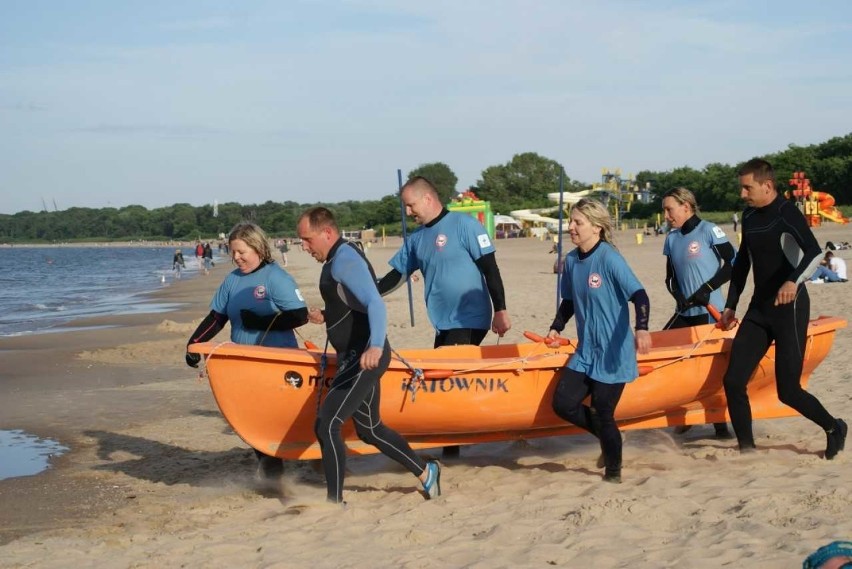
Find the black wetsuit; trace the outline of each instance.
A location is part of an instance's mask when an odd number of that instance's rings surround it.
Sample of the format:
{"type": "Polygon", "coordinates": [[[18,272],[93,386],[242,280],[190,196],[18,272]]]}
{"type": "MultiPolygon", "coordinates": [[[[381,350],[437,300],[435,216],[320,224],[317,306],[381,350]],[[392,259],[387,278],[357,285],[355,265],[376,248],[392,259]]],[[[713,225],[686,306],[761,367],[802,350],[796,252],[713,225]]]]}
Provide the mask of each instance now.
{"type": "Polygon", "coordinates": [[[775,340],[775,375],[779,400],[828,431],[835,426],[835,420],[814,396],[802,389],[800,385],[810,307],[809,297],[804,282],[819,261],[821,249],[802,214],[793,203],[780,197],[762,208],[747,208],[742,217],[742,245],[734,265],[725,308],[736,309],[750,269],[754,268],[754,294],[733,341],[729,366],[724,377],[724,385],[731,421],[741,448],[754,448],[751,410],[746,389],[747,382],[771,344],[775,340]],[[793,302],[775,306],[776,294],[786,281],[797,283],[797,292],[793,302]]]}
{"type": "Polygon", "coordinates": [[[328,500],[341,503],[345,469],[346,449],[341,433],[342,424],[352,416],[357,436],[364,442],[376,446],[384,454],[396,461],[418,477],[427,465],[399,434],[384,425],[379,414],[380,398],[380,379],[390,363],[390,347],[385,335],[386,321],[385,307],[377,288],[375,274],[361,251],[341,238],[332,248],[322,269],[320,281],[320,292],[325,304],[324,314],[329,342],[337,352],[337,371],[320,409],[314,428],[322,451],[322,461],[327,483],[328,500]],[[360,357],[370,347],[383,348],[379,366],[371,371],[360,368],[360,357]]]}

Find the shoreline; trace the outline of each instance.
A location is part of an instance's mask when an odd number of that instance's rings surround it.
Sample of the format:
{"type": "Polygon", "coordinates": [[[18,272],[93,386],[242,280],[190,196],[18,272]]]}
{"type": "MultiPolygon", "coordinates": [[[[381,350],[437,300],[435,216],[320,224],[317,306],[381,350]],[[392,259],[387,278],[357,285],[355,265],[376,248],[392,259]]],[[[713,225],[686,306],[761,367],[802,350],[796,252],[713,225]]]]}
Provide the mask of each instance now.
{"type": "MultiPolygon", "coordinates": [[[[845,515],[852,503],[848,482],[849,447],[832,462],[820,459],[825,435],[801,417],[755,423],[760,453],[738,457],[731,442],[709,439],[712,428],[700,427],[678,438],[668,428],[626,433],[624,485],[602,485],[594,468],[598,447],[589,436],[541,439],[525,443],[476,445],[462,449],[461,458],[445,462],[444,498],[424,503],[408,474],[382,456],[357,457],[348,461],[347,511],[325,508],[322,478],[306,463],[288,463],[282,487],[258,486],[254,479],[255,456],[222,419],[208,385],[182,361],[186,339],[208,310],[209,300],[231,266],[221,262],[210,273],[152,292],[156,299],[182,303],[177,311],[74,320],[71,325],[111,325],[115,328],[0,338],[0,429],[19,429],[56,440],[71,449],[40,475],[0,480],[0,557],[11,567],[115,566],[366,566],[381,559],[400,567],[482,566],[617,565],[715,567],[727,563],[769,568],[794,565],[819,546],[852,533],[852,521],[845,515]],[[336,536],[340,553],[323,550],[330,532],[336,536]]],[[[514,327],[502,342],[521,342],[523,330],[545,331],[553,316],[555,279],[548,241],[513,239],[496,243],[514,327]]],[[[651,329],[662,328],[674,305],[665,289],[662,238],[648,236],[640,246],[629,231],[617,233],[617,244],[651,297],[651,329]]],[[[849,417],[852,337],[848,329],[839,331],[831,353],[812,378],[811,389],[831,412],[849,417]]],[[[413,284],[416,326],[410,326],[407,295],[401,290],[387,296],[389,337],[395,349],[431,345],[432,334],[423,305],[422,280],[413,284]]],[[[847,284],[809,286],[812,318],[820,314],[848,315],[852,305],[847,284]]],[[[293,247],[287,269],[296,279],[309,306],[320,304],[317,283],[321,265],[293,247]]],[[[366,250],[378,276],[383,275],[399,241],[366,250]]],[[[819,242],[848,240],[845,227],[816,230],[819,242]]],[[[323,327],[306,325],[299,338],[324,343],[323,327]]]]}

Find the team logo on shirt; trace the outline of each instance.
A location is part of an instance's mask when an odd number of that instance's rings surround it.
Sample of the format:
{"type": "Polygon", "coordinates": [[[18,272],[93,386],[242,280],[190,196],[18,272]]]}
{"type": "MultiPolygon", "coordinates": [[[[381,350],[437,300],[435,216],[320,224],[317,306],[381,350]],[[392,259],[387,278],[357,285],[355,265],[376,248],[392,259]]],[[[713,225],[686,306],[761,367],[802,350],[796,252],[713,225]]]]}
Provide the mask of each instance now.
{"type": "Polygon", "coordinates": [[[690,256],[695,256],[699,254],[701,247],[699,241],[691,241],[688,246],[687,250],[690,256]]]}
{"type": "Polygon", "coordinates": [[[601,287],[603,283],[602,278],[598,273],[591,273],[588,279],[588,283],[590,288],[596,289],[601,287]]]}
{"type": "Polygon", "coordinates": [[[254,298],[258,299],[262,299],[266,298],[266,289],[265,285],[258,285],[258,286],[254,288],[253,294],[254,298]]]}
{"type": "Polygon", "coordinates": [[[444,247],[447,243],[447,236],[444,234],[439,234],[436,239],[435,241],[435,245],[440,249],[444,247]]]}
{"type": "Polygon", "coordinates": [[[483,249],[491,246],[491,243],[489,238],[487,234],[481,234],[477,236],[478,243],[480,247],[480,249],[483,249]]]}

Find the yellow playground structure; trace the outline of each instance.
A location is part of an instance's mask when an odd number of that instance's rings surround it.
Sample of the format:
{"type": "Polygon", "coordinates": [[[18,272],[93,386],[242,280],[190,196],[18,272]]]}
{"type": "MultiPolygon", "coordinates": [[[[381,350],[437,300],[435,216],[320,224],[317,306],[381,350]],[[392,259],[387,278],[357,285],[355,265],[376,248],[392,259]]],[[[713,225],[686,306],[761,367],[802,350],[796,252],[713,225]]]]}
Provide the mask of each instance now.
{"type": "Polygon", "coordinates": [[[850,222],[836,206],[834,197],[826,192],[813,190],[808,179],[803,171],[796,171],[788,183],[796,189],[784,193],[787,198],[793,197],[811,227],[820,226],[823,218],[837,223],[846,224],[850,222]]]}
{"type": "Polygon", "coordinates": [[[602,168],[602,182],[593,184],[592,192],[600,195],[603,202],[608,207],[616,227],[620,224],[623,215],[629,212],[634,201],[647,204],[650,200],[650,184],[646,184],[646,188],[640,188],[632,174],[622,177],[620,169],[611,170],[602,168]]]}

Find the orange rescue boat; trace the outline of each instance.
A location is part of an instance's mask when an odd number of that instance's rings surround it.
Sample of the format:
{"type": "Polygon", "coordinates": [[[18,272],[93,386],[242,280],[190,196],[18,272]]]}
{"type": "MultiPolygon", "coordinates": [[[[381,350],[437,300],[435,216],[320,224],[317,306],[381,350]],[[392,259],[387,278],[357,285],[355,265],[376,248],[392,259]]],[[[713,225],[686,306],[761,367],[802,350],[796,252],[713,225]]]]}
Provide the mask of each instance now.
{"type": "MultiPolygon", "coordinates": [[[[528,343],[482,346],[451,346],[434,349],[400,350],[394,357],[382,380],[381,413],[386,424],[401,433],[415,449],[582,433],[556,416],[551,409],[551,399],[559,374],[574,350],[572,345],[550,347],[541,341],[528,343]]],[[[328,352],[326,366],[321,375],[322,350],[313,349],[275,348],[210,342],[191,345],[190,351],[204,355],[208,377],[219,408],[236,433],[252,447],[270,455],[291,459],[315,459],[322,456],[313,431],[318,402],[335,373],[336,356],[328,352]]],[[[615,413],[621,429],[642,429],[727,421],[726,402],[722,385],[734,332],[709,325],[652,332],[653,347],[649,354],[639,356],[640,377],[627,386],[615,413]]],[[[758,366],[748,386],[754,419],[794,416],[796,412],[778,401],[774,373],[774,345],[758,366]]],[[[809,322],[802,386],[830,351],[836,330],[847,326],[845,319],[824,316],[809,322]]],[[[343,428],[348,447],[352,454],[371,454],[378,450],[357,440],[351,424],[343,428]]]]}

